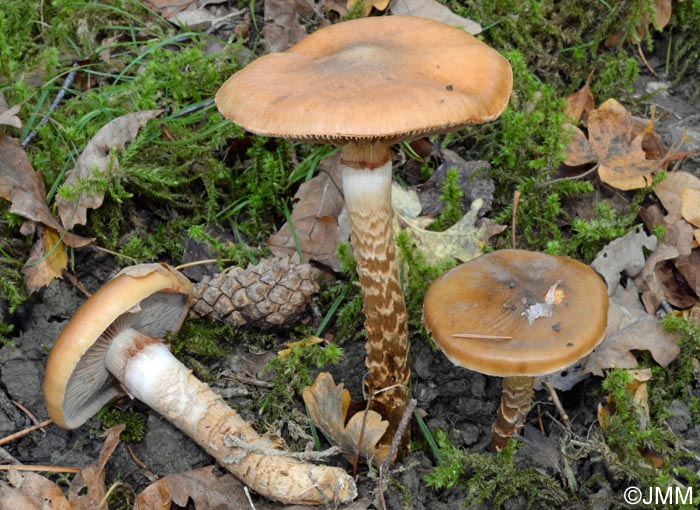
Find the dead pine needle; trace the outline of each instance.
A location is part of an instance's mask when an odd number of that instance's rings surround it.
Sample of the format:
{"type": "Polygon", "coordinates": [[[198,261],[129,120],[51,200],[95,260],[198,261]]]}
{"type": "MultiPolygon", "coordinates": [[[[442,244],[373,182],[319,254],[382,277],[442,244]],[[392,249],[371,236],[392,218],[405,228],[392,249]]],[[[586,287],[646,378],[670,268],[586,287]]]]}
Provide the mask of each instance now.
{"type": "Polygon", "coordinates": [[[0,445],[6,444],[16,439],[23,437],[28,434],[36,430],[40,429],[49,425],[54,422],[50,419],[43,422],[39,423],[27,428],[0,439],[0,445]]]}
{"type": "Polygon", "coordinates": [[[545,379],[543,381],[543,385],[550,395],[550,397],[555,407],[559,413],[562,419],[562,421],[568,430],[571,430],[571,423],[569,419],[568,415],[564,409],[562,404],[559,398],[556,390],[551,383],[551,382],[545,379]]]}
{"type": "Polygon", "coordinates": [[[383,477],[384,474],[391,464],[398,450],[398,448],[404,433],[408,425],[417,401],[416,399],[410,399],[405,408],[398,426],[393,438],[387,455],[379,466],[379,486],[381,502],[383,510],[386,510],[386,503],[384,498],[383,477]]]}
{"type": "Polygon", "coordinates": [[[11,467],[19,471],[45,472],[62,473],[70,473],[74,474],[79,473],[81,469],[72,467],[64,466],[33,465],[19,465],[14,464],[10,465],[0,465],[0,471],[8,471],[11,467]]]}

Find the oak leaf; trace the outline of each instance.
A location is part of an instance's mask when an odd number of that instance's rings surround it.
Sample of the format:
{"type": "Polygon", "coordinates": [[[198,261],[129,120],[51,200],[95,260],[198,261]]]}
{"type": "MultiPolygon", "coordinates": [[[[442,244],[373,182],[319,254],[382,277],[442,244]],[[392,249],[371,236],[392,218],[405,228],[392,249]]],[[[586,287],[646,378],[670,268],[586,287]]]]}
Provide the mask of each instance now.
{"type": "Polygon", "coordinates": [[[397,214],[399,227],[406,230],[415,246],[419,249],[428,263],[434,265],[447,259],[456,259],[463,262],[470,260],[482,254],[484,245],[489,237],[502,231],[504,227],[490,223],[488,219],[482,219],[480,225],[476,225],[480,211],[483,205],[483,201],[480,197],[472,201],[469,211],[456,223],[445,231],[432,231],[425,229],[432,222],[432,218],[408,215],[410,211],[420,210],[409,205],[411,200],[418,200],[417,193],[403,191],[399,185],[394,183],[392,190],[392,202],[394,209],[397,214]]]}
{"type": "Polygon", "coordinates": [[[614,99],[609,99],[597,109],[590,112],[588,119],[588,138],[580,128],[573,127],[572,139],[566,149],[566,159],[564,163],[569,166],[578,166],[594,162],[598,164],[597,172],[602,181],[618,189],[625,190],[643,188],[651,185],[651,175],[662,168],[664,160],[649,160],[643,147],[643,143],[653,128],[653,123],[649,123],[646,129],[636,133],[637,122],[625,108],[614,99]]]}
{"type": "Polygon", "coordinates": [[[377,443],[384,434],[388,426],[388,421],[383,420],[380,414],[371,410],[363,411],[355,414],[346,422],[347,414],[350,403],[350,392],[340,384],[336,385],[331,375],[326,372],[322,372],[317,377],[313,385],[304,389],[303,397],[315,426],[322,431],[326,438],[334,445],[339,446],[347,458],[352,459],[358,454],[367,459],[373,459],[377,465],[388,455],[389,446],[378,447],[377,443]]]}

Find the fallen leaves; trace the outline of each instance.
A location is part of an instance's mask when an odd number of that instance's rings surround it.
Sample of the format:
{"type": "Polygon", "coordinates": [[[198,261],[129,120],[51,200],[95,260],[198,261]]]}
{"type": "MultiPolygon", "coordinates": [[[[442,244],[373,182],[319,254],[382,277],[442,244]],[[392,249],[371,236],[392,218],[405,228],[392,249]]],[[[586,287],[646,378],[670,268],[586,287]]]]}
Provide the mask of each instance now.
{"type": "Polygon", "coordinates": [[[337,245],[349,239],[349,227],[340,217],[344,207],[344,199],[342,193],[342,178],[335,162],[337,158],[333,156],[321,162],[322,172],[300,186],[294,197],[295,204],[289,222],[285,223],[269,240],[270,249],[274,255],[291,255],[297,252],[297,244],[305,261],[312,260],[322,263],[336,271],[340,271],[340,262],[337,255],[337,245]]]}
{"type": "Polygon", "coordinates": [[[32,472],[23,472],[9,468],[8,477],[9,484],[0,480],[0,510],[94,510],[101,507],[105,498],[104,475],[105,465],[119,442],[119,436],[124,427],[122,423],[111,428],[105,433],[106,437],[98,461],[82,469],[71,482],[66,498],[61,489],[52,482],[42,476],[32,472]]]}
{"type": "Polygon", "coordinates": [[[389,446],[379,447],[377,444],[386,431],[388,424],[377,412],[370,410],[360,412],[355,414],[347,421],[347,415],[350,404],[350,392],[341,384],[335,384],[331,375],[323,371],[318,376],[313,385],[304,389],[303,397],[315,426],[322,431],[325,437],[334,445],[339,446],[347,458],[351,459],[358,455],[367,459],[373,459],[378,466],[388,454],[389,446]]]}
{"type": "Polygon", "coordinates": [[[450,258],[465,262],[482,254],[485,243],[493,235],[502,231],[503,227],[496,225],[484,218],[477,227],[478,216],[484,202],[480,197],[472,201],[469,211],[456,223],[444,231],[431,231],[426,228],[433,222],[433,217],[422,217],[417,215],[422,209],[416,192],[403,190],[398,184],[394,184],[392,190],[392,205],[397,213],[400,227],[405,229],[416,247],[425,257],[426,262],[433,265],[450,258]]]}
{"type": "Polygon", "coordinates": [[[145,123],[161,114],[164,110],[146,110],[126,114],[111,121],[102,127],[87,145],[80,156],[73,170],[68,173],[62,188],[64,190],[72,188],[79,192],[71,194],[71,198],[65,199],[59,194],[56,200],[61,221],[65,228],[71,229],[77,224],[85,224],[87,220],[87,210],[101,207],[104,197],[104,191],[98,186],[90,186],[90,183],[103,179],[111,180],[119,168],[119,162],[115,153],[122,151],[126,145],[135,139],[140,129],[145,123]]]}
{"type": "Polygon", "coordinates": [[[117,177],[119,165],[116,153],[124,149],[125,145],[133,141],[144,123],[160,114],[163,110],[149,110],[130,113],[115,119],[101,128],[85,148],[80,156],[74,169],[69,172],[62,188],[75,190],[70,199],[56,198],[60,221],[52,214],[46,199],[46,190],[41,173],[34,170],[25,151],[16,139],[0,132],[0,197],[10,201],[10,212],[27,219],[21,230],[24,235],[36,234],[37,238],[24,269],[26,289],[31,293],[48,284],[55,278],[60,277],[67,264],[68,259],[64,247],[77,248],[90,244],[93,240],[68,232],[77,224],[84,224],[87,220],[87,210],[99,207],[104,200],[104,188],[93,184],[99,180],[110,182],[117,177]]]}
{"type": "Polygon", "coordinates": [[[647,153],[644,149],[644,143],[650,143],[649,137],[653,137],[653,123],[636,120],[616,99],[608,99],[597,109],[591,111],[588,115],[588,138],[580,128],[572,127],[572,139],[567,147],[565,164],[569,166],[578,166],[596,162],[599,177],[604,182],[620,190],[629,190],[643,188],[650,185],[653,174],[663,168],[664,159],[647,159],[647,153]]]}

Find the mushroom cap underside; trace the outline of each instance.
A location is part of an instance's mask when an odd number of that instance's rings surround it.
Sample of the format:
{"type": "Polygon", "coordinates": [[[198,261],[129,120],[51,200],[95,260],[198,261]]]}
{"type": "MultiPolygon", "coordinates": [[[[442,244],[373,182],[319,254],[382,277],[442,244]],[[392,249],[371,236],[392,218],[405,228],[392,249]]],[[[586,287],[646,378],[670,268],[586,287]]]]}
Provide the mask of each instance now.
{"type": "Polygon", "coordinates": [[[104,358],[111,339],[118,329],[130,327],[157,338],[162,338],[166,333],[179,330],[189,308],[192,284],[186,277],[168,265],[154,263],[127,267],[103,286],[81,305],[57,339],[48,358],[44,383],[44,396],[49,417],[59,426],[70,429],[79,427],[112,399],[123,392],[118,381],[104,367],[104,358]]]}
{"type": "Polygon", "coordinates": [[[508,103],[512,86],[512,70],[507,60],[489,46],[462,30],[436,21],[410,16],[384,16],[357,19],[325,27],[308,36],[287,51],[263,56],[236,73],[216,93],[216,104],[224,116],[247,130],[264,135],[342,145],[352,141],[381,141],[387,144],[454,130],[469,124],[492,120],[500,115],[508,103]]]}
{"type": "Polygon", "coordinates": [[[537,376],[551,373],[569,366],[590,353],[603,339],[607,322],[608,296],[604,282],[595,271],[582,263],[567,257],[555,256],[521,250],[501,250],[484,255],[454,268],[434,281],[426,293],[423,312],[426,327],[439,347],[454,364],[492,376],[537,376]],[[460,334],[512,337],[508,339],[478,338],[463,338],[460,334]]]}

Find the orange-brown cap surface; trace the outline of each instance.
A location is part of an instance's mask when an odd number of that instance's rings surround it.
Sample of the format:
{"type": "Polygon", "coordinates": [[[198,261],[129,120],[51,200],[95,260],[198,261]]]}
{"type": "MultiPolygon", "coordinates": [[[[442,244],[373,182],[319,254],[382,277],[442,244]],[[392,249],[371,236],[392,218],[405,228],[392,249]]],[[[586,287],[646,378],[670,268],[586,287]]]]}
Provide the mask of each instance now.
{"type": "Polygon", "coordinates": [[[103,405],[122,392],[118,381],[106,370],[103,360],[111,339],[118,329],[130,327],[160,339],[167,333],[178,330],[188,311],[192,289],[190,281],[180,273],[165,264],[142,264],[124,269],[96,292],[79,308],[57,339],[51,351],[47,364],[44,385],[45,404],[50,418],[59,426],[70,429],[78,427],[100,410],[103,405]]]}
{"type": "Polygon", "coordinates": [[[434,281],[426,293],[423,312],[425,325],[440,348],[454,364],[493,376],[538,376],[561,370],[590,353],[603,340],[607,320],[608,298],[604,282],[590,267],[567,257],[555,256],[521,250],[501,250],[484,255],[454,268],[434,281]],[[458,334],[483,335],[513,338],[509,339],[464,338],[458,334]]]}
{"type": "Polygon", "coordinates": [[[310,141],[323,141],[339,145],[352,141],[381,141],[390,143],[453,130],[468,124],[491,120],[499,116],[507,105],[512,87],[512,71],[509,63],[496,51],[466,32],[436,21],[410,16],[384,16],[357,19],[332,25],[315,32],[285,52],[268,54],[256,60],[230,78],[216,93],[216,104],[224,116],[246,129],[260,134],[310,141]]]}

